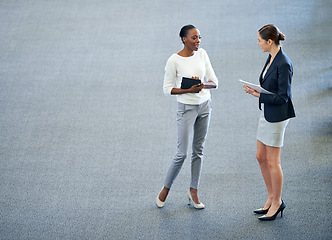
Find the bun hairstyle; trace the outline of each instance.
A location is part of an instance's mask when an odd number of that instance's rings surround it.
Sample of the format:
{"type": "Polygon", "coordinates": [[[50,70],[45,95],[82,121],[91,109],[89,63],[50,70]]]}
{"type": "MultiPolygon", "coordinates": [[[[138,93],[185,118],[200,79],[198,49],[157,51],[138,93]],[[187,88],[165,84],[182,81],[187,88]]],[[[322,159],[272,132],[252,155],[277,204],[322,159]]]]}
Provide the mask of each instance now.
{"type": "Polygon", "coordinates": [[[265,25],[258,31],[260,35],[262,38],[263,39],[267,41],[270,39],[274,41],[275,44],[279,46],[280,45],[280,41],[282,41],[286,39],[286,36],[281,32],[280,31],[275,25],[271,24],[266,24],[268,25],[265,25]]]}
{"type": "Polygon", "coordinates": [[[183,38],[187,36],[188,30],[193,29],[197,28],[196,27],[192,25],[186,25],[182,27],[180,31],[179,35],[183,43],[184,43],[183,38]]]}

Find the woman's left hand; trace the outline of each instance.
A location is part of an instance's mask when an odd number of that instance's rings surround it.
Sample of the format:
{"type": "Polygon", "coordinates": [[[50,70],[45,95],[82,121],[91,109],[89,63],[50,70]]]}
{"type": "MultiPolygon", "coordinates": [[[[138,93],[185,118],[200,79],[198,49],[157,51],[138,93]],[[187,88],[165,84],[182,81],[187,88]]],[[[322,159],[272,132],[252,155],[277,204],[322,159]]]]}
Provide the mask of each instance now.
{"type": "Polygon", "coordinates": [[[250,94],[254,96],[259,98],[260,97],[260,93],[256,92],[254,89],[250,88],[246,85],[244,83],[243,87],[244,85],[244,91],[248,94],[250,94]]]}
{"type": "Polygon", "coordinates": [[[216,84],[212,81],[209,81],[204,83],[204,88],[208,89],[215,88],[216,88],[216,84]]]}

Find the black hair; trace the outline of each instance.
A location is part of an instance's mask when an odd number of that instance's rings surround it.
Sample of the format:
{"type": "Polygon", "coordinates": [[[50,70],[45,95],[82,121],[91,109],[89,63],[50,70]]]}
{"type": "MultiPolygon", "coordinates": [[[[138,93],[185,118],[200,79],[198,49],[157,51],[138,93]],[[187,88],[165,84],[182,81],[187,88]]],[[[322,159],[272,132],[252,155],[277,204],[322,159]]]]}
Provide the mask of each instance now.
{"type": "Polygon", "coordinates": [[[180,31],[179,35],[183,43],[184,43],[183,38],[187,36],[188,30],[193,29],[197,28],[196,27],[192,25],[186,25],[182,27],[180,31]]]}
{"type": "Polygon", "coordinates": [[[286,40],[284,39],[286,38],[285,36],[275,25],[271,24],[266,24],[268,25],[265,25],[261,28],[259,29],[259,33],[262,38],[263,39],[267,41],[270,39],[274,41],[276,45],[280,45],[280,41],[286,40]]]}

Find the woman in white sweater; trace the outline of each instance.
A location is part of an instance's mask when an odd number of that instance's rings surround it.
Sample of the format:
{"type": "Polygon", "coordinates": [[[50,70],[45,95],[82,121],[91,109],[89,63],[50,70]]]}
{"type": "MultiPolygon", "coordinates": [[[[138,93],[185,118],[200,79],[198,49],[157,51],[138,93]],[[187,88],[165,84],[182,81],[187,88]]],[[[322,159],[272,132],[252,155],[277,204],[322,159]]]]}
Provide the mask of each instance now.
{"type": "Polygon", "coordinates": [[[203,148],[207,133],[210,119],[211,110],[210,89],[218,87],[218,80],[211,65],[209,58],[205,50],[200,47],[201,38],[199,30],[192,25],[186,25],[181,30],[179,35],[184,45],[183,49],[177,53],[173,54],[166,63],[163,90],[166,95],[176,95],[178,103],[177,117],[178,135],[178,145],[176,154],[167,173],[163,188],[155,200],[158,207],[163,207],[168,193],[181,169],[183,163],[187,156],[191,135],[193,136],[191,162],[191,179],[190,188],[187,193],[189,204],[192,200],[194,208],[200,209],[204,208],[204,204],[199,201],[197,193],[200,178],[201,168],[203,157],[203,148]],[[181,89],[182,77],[197,79],[201,80],[201,84],[197,84],[188,89],[181,89]]]}

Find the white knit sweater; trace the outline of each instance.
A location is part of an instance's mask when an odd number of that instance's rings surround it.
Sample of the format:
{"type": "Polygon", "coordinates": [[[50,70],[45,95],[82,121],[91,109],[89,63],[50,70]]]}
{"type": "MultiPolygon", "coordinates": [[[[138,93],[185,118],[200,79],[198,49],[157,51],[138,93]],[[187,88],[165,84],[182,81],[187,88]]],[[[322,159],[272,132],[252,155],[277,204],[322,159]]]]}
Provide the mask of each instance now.
{"type": "MultiPolygon", "coordinates": [[[[194,52],[194,55],[189,57],[183,57],[175,53],[171,55],[166,64],[165,69],[165,74],[164,79],[163,90],[165,95],[170,95],[173,88],[180,88],[181,86],[182,77],[198,77],[203,83],[209,81],[213,81],[218,88],[218,80],[211,65],[209,58],[205,50],[199,47],[198,51],[194,52]]],[[[192,93],[180,94],[176,95],[177,97],[177,101],[186,104],[190,104],[195,105],[200,104],[210,99],[211,95],[209,89],[203,89],[198,93],[192,93]]]]}

